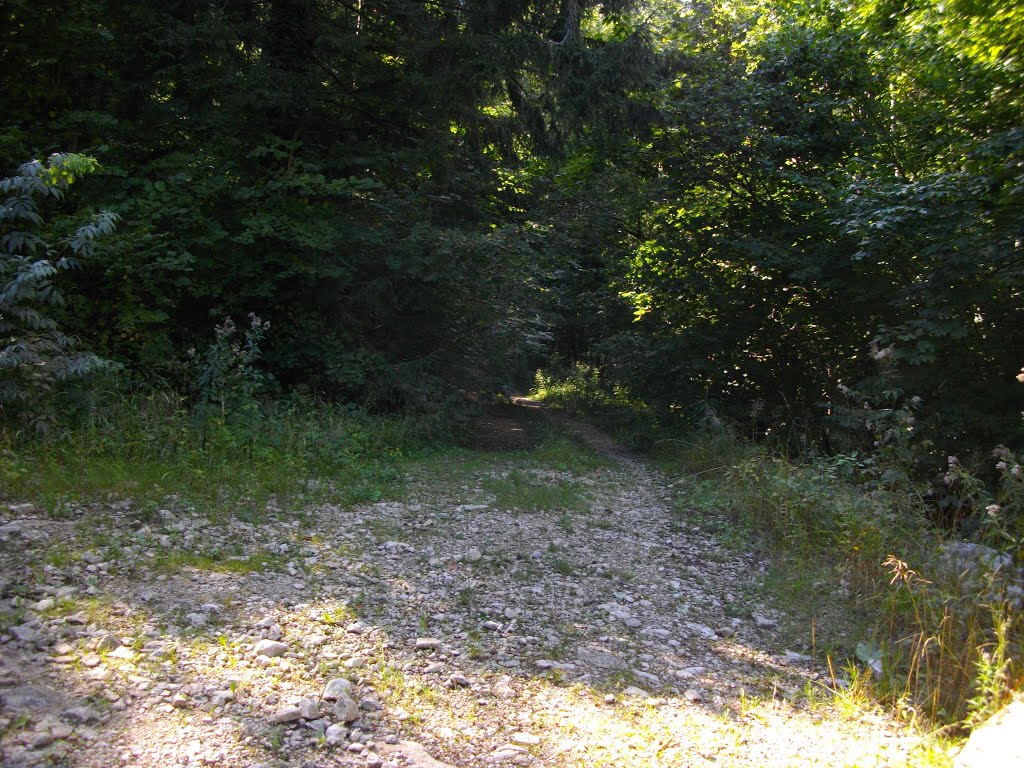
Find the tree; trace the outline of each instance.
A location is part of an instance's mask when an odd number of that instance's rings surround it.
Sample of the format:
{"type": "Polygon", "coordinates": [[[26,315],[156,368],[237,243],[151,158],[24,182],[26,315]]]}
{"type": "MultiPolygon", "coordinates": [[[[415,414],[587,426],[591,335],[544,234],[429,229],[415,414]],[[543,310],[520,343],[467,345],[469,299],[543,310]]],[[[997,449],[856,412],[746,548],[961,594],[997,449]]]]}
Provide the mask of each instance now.
{"type": "Polygon", "coordinates": [[[97,169],[97,163],[91,158],[74,154],[54,154],[44,164],[37,160],[22,165],[16,176],[0,180],[0,194],[5,195],[0,210],[0,324],[0,418],[24,417],[38,431],[45,430],[54,416],[61,385],[110,365],[92,353],[77,350],[73,339],[64,334],[46,310],[64,305],[64,297],[51,281],[58,273],[75,268],[81,260],[93,256],[95,240],[112,232],[118,217],[108,212],[100,212],[88,223],[79,226],[69,235],[61,237],[45,231],[42,210],[48,202],[60,201],[68,188],[76,179],[97,169]]]}

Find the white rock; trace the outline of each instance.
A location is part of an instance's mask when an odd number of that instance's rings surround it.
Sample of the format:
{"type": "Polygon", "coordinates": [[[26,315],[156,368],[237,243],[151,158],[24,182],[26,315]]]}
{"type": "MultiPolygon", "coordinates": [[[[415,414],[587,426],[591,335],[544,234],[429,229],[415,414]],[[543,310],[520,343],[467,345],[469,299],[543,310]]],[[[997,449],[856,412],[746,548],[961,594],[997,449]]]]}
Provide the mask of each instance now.
{"type": "Polygon", "coordinates": [[[335,678],[328,682],[324,690],[322,698],[329,701],[336,701],[342,695],[349,695],[352,689],[352,685],[350,681],[344,678],[335,678]]]}
{"type": "Polygon", "coordinates": [[[80,706],[67,709],[63,713],[65,717],[74,722],[84,724],[97,721],[99,720],[99,713],[95,710],[87,706],[80,706]]]}
{"type": "Polygon", "coordinates": [[[651,697],[651,693],[637,686],[630,686],[623,690],[623,695],[646,699],[651,697]]]}
{"type": "Polygon", "coordinates": [[[332,746],[338,746],[346,740],[349,732],[345,725],[338,723],[334,723],[327,728],[325,732],[326,742],[332,746]]]}
{"type": "Polygon", "coordinates": [[[102,635],[95,641],[94,650],[101,652],[109,651],[122,645],[121,641],[114,633],[106,633],[102,635]]]}
{"type": "Polygon", "coordinates": [[[318,702],[312,699],[304,698],[298,704],[300,710],[302,719],[307,720],[315,720],[320,717],[319,706],[318,702]]]}
{"type": "Polygon", "coordinates": [[[273,640],[268,639],[264,639],[255,644],[254,651],[257,656],[264,656],[270,658],[283,656],[289,649],[287,644],[273,640]]]}
{"type": "Polygon", "coordinates": [[[361,713],[359,706],[347,693],[340,693],[335,704],[335,716],[340,722],[347,723],[353,722],[359,718],[361,713]]]}
{"type": "Polygon", "coordinates": [[[511,741],[520,744],[533,745],[537,745],[541,743],[541,737],[532,734],[521,732],[516,732],[511,737],[511,741]]]}
{"type": "Polygon", "coordinates": [[[302,710],[296,706],[290,706],[281,709],[271,715],[269,719],[271,723],[280,724],[296,722],[302,719],[302,710]]]}

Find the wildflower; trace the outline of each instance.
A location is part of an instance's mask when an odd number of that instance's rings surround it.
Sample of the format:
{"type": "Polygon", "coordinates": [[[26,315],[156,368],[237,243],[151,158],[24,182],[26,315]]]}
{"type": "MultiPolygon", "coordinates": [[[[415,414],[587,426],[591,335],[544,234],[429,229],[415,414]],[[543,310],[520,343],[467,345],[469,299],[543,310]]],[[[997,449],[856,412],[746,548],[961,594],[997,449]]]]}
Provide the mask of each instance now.
{"type": "Polygon", "coordinates": [[[1001,507],[997,504],[991,504],[986,507],[986,511],[989,516],[993,518],[996,518],[1001,507]]]}
{"type": "Polygon", "coordinates": [[[1007,463],[1004,461],[999,461],[996,465],[996,469],[1000,471],[1005,471],[1007,468],[1007,463]]]}
{"type": "Polygon", "coordinates": [[[1011,468],[1011,473],[1014,477],[1019,478],[1021,474],[1022,469],[1020,464],[1016,464],[1011,468]]]}

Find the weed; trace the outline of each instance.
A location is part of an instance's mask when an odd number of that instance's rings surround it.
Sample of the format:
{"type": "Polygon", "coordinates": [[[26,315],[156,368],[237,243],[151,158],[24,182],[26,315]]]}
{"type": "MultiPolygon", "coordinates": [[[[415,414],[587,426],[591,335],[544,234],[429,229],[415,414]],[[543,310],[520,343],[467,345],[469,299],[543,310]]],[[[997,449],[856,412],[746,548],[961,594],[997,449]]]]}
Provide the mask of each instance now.
{"type": "Polygon", "coordinates": [[[567,561],[561,558],[557,558],[552,561],[552,567],[554,571],[564,576],[571,576],[575,571],[575,567],[567,561]]]}
{"type": "Polygon", "coordinates": [[[11,495],[35,502],[55,514],[69,507],[69,502],[101,502],[130,498],[142,516],[153,516],[171,494],[178,494],[180,504],[214,520],[234,517],[258,525],[264,518],[268,500],[274,499],[281,508],[300,500],[306,503],[328,502],[345,505],[389,497],[401,493],[400,466],[421,451],[427,427],[411,418],[370,417],[338,406],[298,399],[274,404],[259,404],[259,418],[223,419],[217,395],[217,412],[199,424],[182,397],[162,391],[123,399],[113,395],[86,422],[66,432],[60,441],[43,445],[19,434],[5,433],[0,450],[3,485],[11,495]],[[312,477],[331,478],[330,482],[308,483],[312,477]]]}
{"type": "Polygon", "coordinates": [[[152,563],[155,569],[169,573],[177,572],[187,567],[208,571],[220,572],[245,573],[284,570],[286,556],[261,549],[249,556],[223,556],[218,552],[210,552],[202,553],[185,550],[170,550],[159,553],[152,563]]]}
{"type": "Polygon", "coordinates": [[[279,751],[283,748],[283,737],[284,733],[283,728],[276,726],[269,729],[267,733],[267,743],[272,750],[279,751]]]}
{"type": "Polygon", "coordinates": [[[357,614],[355,610],[346,603],[340,603],[331,608],[325,610],[321,617],[321,621],[330,626],[338,626],[348,624],[356,620],[357,614]]]}
{"type": "Polygon", "coordinates": [[[571,515],[567,512],[563,512],[559,516],[557,523],[558,525],[565,533],[570,534],[575,533],[575,528],[574,528],[571,515]]]}

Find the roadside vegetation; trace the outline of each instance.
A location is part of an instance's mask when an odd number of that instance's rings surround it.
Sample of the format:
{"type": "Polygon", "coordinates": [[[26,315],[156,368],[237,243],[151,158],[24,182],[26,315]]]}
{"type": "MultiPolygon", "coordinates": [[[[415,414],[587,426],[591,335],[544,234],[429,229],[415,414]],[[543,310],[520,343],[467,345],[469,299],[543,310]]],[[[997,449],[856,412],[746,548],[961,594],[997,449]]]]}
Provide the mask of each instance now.
{"type": "Polygon", "coordinates": [[[552,407],[585,414],[622,436],[646,447],[652,460],[674,481],[681,518],[710,521],[719,538],[739,548],[761,547],[773,564],[764,586],[777,602],[790,606],[794,633],[816,637],[814,650],[826,657],[838,697],[882,702],[904,715],[953,734],[969,730],[1010,700],[1024,682],[1024,599],[1019,576],[1021,510],[1024,497],[1021,460],[1002,447],[990,459],[1000,481],[988,487],[951,456],[943,479],[951,493],[958,493],[959,529],[945,525],[927,496],[929,485],[898,460],[904,446],[892,444],[900,436],[882,433],[873,452],[786,457],[775,442],[743,436],[708,409],[689,423],[681,415],[663,411],[659,417],[620,387],[603,387],[597,370],[579,367],[564,376],[538,373],[535,398],[552,407]]]}

